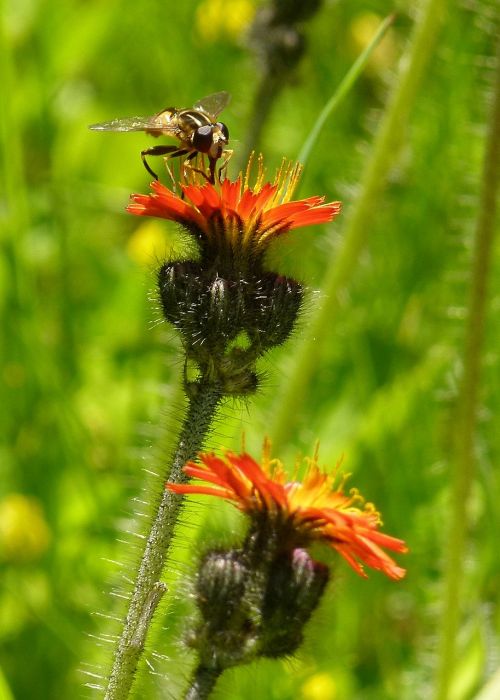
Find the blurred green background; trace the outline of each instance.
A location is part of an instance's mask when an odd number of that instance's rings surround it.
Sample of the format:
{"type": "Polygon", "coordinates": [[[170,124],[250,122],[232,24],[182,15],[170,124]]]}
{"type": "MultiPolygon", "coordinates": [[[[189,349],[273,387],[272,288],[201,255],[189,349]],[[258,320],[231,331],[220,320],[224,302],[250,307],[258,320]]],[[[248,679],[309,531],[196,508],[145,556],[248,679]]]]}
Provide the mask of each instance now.
{"type": "MultiPolygon", "coordinates": [[[[122,614],[121,592],[136,558],[134,512],[149,509],[137,501],[150,471],[159,471],[182,413],[179,348],[174,332],[161,323],[154,292],[157,263],[179,245],[175,228],[167,222],[135,219],[124,212],[130,191],[147,192],[149,181],[138,152],[152,142],[143,134],[92,134],[86,125],[116,117],[152,114],[168,105],[189,106],[204,95],[224,88],[233,94],[225,115],[236,153],[246,141],[262,69],[244,39],[257,5],[249,0],[194,0],[159,2],[3,0],[0,48],[2,173],[0,183],[0,306],[3,324],[0,354],[0,699],[101,697],[89,687],[107,667],[115,627],[107,617],[122,614]]],[[[323,328],[320,356],[298,411],[280,434],[279,457],[292,467],[297,454],[310,454],[319,438],[321,463],[333,466],[341,455],[355,485],[383,512],[386,531],[409,542],[410,554],[398,559],[409,571],[398,585],[373,571],[366,582],[330,555],[334,578],[297,657],[286,662],[263,662],[225,674],[213,697],[288,700],[415,700],[434,697],[442,622],[454,438],[473,236],[475,228],[499,11],[493,0],[449,3],[407,121],[400,123],[387,177],[375,199],[359,256],[338,292],[336,312],[323,328]]],[[[268,357],[260,395],[247,405],[225,404],[209,445],[238,448],[244,430],[248,449],[257,456],[294,374],[294,359],[308,333],[308,319],[325,299],[319,290],[343,242],[343,231],[356,204],[371,147],[421,7],[399,0],[329,1],[303,26],[308,45],[299,67],[277,96],[264,129],[261,146],[271,175],[283,156],[295,159],[320,110],[386,15],[396,10],[398,17],[354,87],[324,129],[308,163],[300,195],[322,194],[344,202],[344,213],[333,225],[294,233],[274,252],[273,267],[301,278],[311,290],[300,327],[288,344],[268,357]]],[[[475,446],[476,463],[466,524],[467,543],[459,575],[464,586],[449,700],[473,699],[496,669],[500,652],[498,462],[500,260],[497,242],[492,264],[475,446]]],[[[170,584],[172,595],[153,631],[148,657],[152,668],[139,677],[136,698],[178,698],[189,672],[189,654],[178,645],[189,604],[184,581],[207,542],[229,541],[242,522],[221,505],[202,498],[186,511],[170,584]]]]}

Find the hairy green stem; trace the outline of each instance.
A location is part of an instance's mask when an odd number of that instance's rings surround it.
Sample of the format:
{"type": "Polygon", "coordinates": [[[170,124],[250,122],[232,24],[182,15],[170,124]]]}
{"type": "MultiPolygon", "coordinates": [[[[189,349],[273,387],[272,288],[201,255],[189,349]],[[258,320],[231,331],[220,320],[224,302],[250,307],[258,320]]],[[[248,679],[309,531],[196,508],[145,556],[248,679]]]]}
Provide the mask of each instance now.
{"type": "Polygon", "coordinates": [[[160,482],[161,493],[139,567],[123,630],[116,648],[111,672],[104,700],[126,700],[129,696],[152,618],[167,587],[160,581],[166,561],[174,530],[182,503],[182,497],[164,488],[165,481],[174,482],[185,482],[187,478],[182,469],[186,462],[194,458],[202,446],[222,396],[220,389],[210,384],[199,383],[197,391],[190,394],[187,411],[171,466],[166,474],[162,475],[160,482]]]}
{"type": "Polygon", "coordinates": [[[270,432],[274,447],[277,451],[292,431],[310,382],[318,363],[319,355],[331,329],[338,306],[339,293],[348,282],[356,266],[359,255],[368,238],[374,213],[377,209],[377,199],[385,183],[399,148],[405,126],[427,64],[431,56],[437,33],[441,23],[446,0],[427,0],[421,12],[408,52],[401,62],[401,73],[393,94],[384,114],[377,133],[372,151],[361,180],[360,195],[353,208],[346,226],[342,248],[334,253],[323,284],[324,301],[311,317],[309,330],[297,352],[297,358],[284,392],[278,397],[273,415],[275,420],[270,432]]]}
{"type": "Polygon", "coordinates": [[[477,416],[482,351],[487,307],[487,287],[492,259],[498,191],[500,178],[500,41],[497,52],[497,68],[490,122],[486,141],[479,208],[474,240],[470,290],[463,356],[463,373],[457,401],[453,458],[451,466],[451,509],[450,528],[446,547],[447,555],[443,618],[436,692],[436,700],[447,700],[450,696],[450,689],[456,662],[456,642],[462,609],[464,552],[470,520],[469,507],[470,493],[475,471],[474,441],[477,416]]]}
{"type": "Polygon", "coordinates": [[[195,670],[188,690],[185,696],[185,700],[204,700],[209,697],[219,677],[221,672],[215,669],[210,669],[203,665],[199,665],[195,670]]]}

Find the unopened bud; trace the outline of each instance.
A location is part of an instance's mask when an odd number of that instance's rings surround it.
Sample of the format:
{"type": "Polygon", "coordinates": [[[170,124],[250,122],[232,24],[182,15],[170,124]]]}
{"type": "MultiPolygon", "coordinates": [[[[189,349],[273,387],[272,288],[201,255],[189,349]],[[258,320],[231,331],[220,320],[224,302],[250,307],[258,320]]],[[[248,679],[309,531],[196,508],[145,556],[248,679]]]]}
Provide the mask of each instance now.
{"type": "Polygon", "coordinates": [[[296,280],[271,273],[266,273],[256,286],[253,299],[248,303],[247,320],[247,332],[251,341],[264,350],[282,344],[289,336],[293,330],[303,299],[303,288],[296,280]]]}
{"type": "Polygon", "coordinates": [[[202,361],[211,355],[224,353],[229,343],[234,340],[243,328],[244,306],[243,283],[224,279],[207,271],[197,262],[165,263],[159,271],[158,281],[162,305],[165,318],[179,330],[189,355],[202,361]]]}
{"type": "Polygon", "coordinates": [[[227,281],[220,278],[216,278],[210,288],[210,311],[216,318],[219,317],[223,319],[227,317],[228,307],[228,286],[227,281]]]}
{"type": "Polygon", "coordinates": [[[157,275],[164,316],[179,331],[188,358],[196,363],[201,374],[217,382],[224,394],[241,396],[254,393],[258,385],[258,378],[255,367],[256,360],[269,349],[284,342],[292,332],[303,298],[302,286],[295,280],[272,273],[263,273],[252,280],[221,278],[212,268],[208,271],[195,261],[165,263],[157,275]],[[240,343],[240,338],[247,342],[243,347],[240,343]]]}
{"type": "Polygon", "coordinates": [[[234,551],[213,551],[208,553],[201,562],[196,582],[197,604],[204,618],[216,627],[225,622],[232,614],[239,604],[244,590],[247,572],[241,560],[240,552],[234,551]]]}
{"type": "Polygon", "coordinates": [[[262,641],[261,652],[263,656],[278,657],[294,653],[303,640],[303,628],[320,601],[329,577],[329,571],[326,566],[312,559],[304,549],[297,548],[291,552],[282,553],[274,562],[269,574],[269,584],[267,589],[262,612],[262,641]]]}
{"type": "Polygon", "coordinates": [[[237,337],[242,328],[244,309],[243,287],[241,282],[230,281],[217,277],[210,282],[205,315],[205,333],[209,344],[213,347],[225,346],[237,337]]]}
{"type": "Polygon", "coordinates": [[[191,330],[193,313],[199,305],[202,283],[201,270],[196,262],[178,262],[176,263],[165,263],[161,268],[158,274],[158,283],[163,311],[165,318],[181,331],[184,335],[191,330]]]}
{"type": "Polygon", "coordinates": [[[252,575],[245,563],[240,550],[210,552],[203,558],[199,569],[196,586],[196,600],[202,618],[198,625],[188,632],[187,641],[190,646],[196,649],[201,664],[214,668],[224,669],[252,660],[255,656],[255,652],[258,635],[257,627],[251,607],[245,593],[252,575]]]}
{"type": "Polygon", "coordinates": [[[289,24],[301,22],[306,20],[313,16],[320,8],[321,4],[321,0],[308,0],[308,3],[301,0],[276,0],[273,4],[274,14],[273,23],[280,23],[289,24]]]}

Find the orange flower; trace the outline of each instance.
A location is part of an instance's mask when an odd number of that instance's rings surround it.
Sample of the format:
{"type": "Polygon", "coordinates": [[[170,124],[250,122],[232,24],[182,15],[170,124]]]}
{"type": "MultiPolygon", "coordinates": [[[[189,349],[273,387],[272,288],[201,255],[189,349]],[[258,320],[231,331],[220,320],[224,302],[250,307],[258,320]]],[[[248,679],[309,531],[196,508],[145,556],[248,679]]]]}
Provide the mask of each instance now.
{"type": "Polygon", "coordinates": [[[380,517],[373,505],[365,502],[355,489],[351,489],[349,495],[342,493],[345,479],[335,488],[336,475],[324,474],[318,467],[316,458],[308,461],[308,468],[303,481],[289,481],[282,465],[278,460],[271,460],[269,454],[269,444],[265,443],[262,465],[258,463],[248,454],[237,455],[229,451],[221,458],[212,453],[200,454],[201,465],[190,461],[183,469],[191,477],[200,479],[213,485],[193,484],[166,484],[173,492],[186,494],[190,493],[214,495],[231,501],[241,510],[257,521],[263,518],[280,529],[282,541],[291,547],[305,546],[315,541],[323,541],[340,553],[357,573],[366,577],[362,563],[379,570],[394,579],[401,579],[405,574],[405,570],[397,565],[381,547],[401,553],[408,551],[403,541],[379,532],[380,517]]]}
{"type": "Polygon", "coordinates": [[[182,185],[182,198],[157,181],[152,183],[153,193],[148,195],[134,194],[127,209],[130,213],[141,216],[151,216],[176,221],[198,235],[202,244],[220,249],[223,245],[234,252],[239,249],[240,254],[260,256],[273,239],[293,229],[332,221],[341,210],[340,202],[324,203],[324,197],[316,196],[294,201],[292,197],[302,171],[302,166],[283,163],[272,183],[264,181],[263,160],[259,157],[256,181],[252,188],[249,183],[252,158],[248,165],[245,177],[241,175],[233,182],[228,179],[214,185],[207,182],[200,184],[196,179],[196,172],[192,174],[193,184],[182,185]]]}

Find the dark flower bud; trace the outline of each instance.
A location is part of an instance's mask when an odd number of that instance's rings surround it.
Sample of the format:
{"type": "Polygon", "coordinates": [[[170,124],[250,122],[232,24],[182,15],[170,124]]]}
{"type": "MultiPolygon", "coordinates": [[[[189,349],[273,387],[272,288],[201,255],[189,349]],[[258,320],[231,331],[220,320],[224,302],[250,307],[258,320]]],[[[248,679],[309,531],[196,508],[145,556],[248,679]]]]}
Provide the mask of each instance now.
{"type": "Polygon", "coordinates": [[[293,330],[303,299],[303,290],[301,285],[295,280],[272,273],[266,273],[255,286],[252,297],[247,303],[246,329],[251,342],[263,350],[279,345],[286,341],[293,330]]]}
{"type": "Polygon", "coordinates": [[[308,0],[308,3],[303,0],[274,0],[273,6],[274,18],[274,23],[283,23],[288,24],[300,22],[308,19],[314,15],[321,7],[321,0],[308,0]]]}
{"type": "Polygon", "coordinates": [[[294,653],[303,640],[303,628],[320,601],[329,577],[329,572],[326,566],[313,560],[304,549],[297,548],[290,552],[283,553],[276,558],[269,573],[268,582],[262,612],[261,650],[262,656],[277,657],[294,653]]]}
{"type": "Polygon", "coordinates": [[[158,283],[163,311],[166,319],[182,331],[188,324],[193,311],[199,304],[200,294],[203,282],[199,265],[194,262],[178,262],[176,263],[165,263],[160,269],[158,275],[158,283]]]}
{"type": "Polygon", "coordinates": [[[216,317],[226,318],[229,310],[228,307],[228,286],[227,281],[219,278],[216,278],[212,284],[210,290],[210,312],[216,317]]]}
{"type": "Polygon", "coordinates": [[[256,52],[269,76],[277,78],[285,76],[297,65],[304,53],[306,46],[305,36],[300,24],[314,16],[321,6],[321,0],[311,0],[307,2],[300,0],[274,0],[272,4],[262,7],[257,13],[249,34],[249,42],[256,52]]]}
{"type": "Polygon", "coordinates": [[[249,34],[249,44],[254,50],[267,74],[274,77],[286,75],[299,61],[303,55],[305,47],[305,40],[301,32],[292,24],[276,21],[275,15],[272,9],[265,7],[257,14],[249,34]]]}
{"type": "Polygon", "coordinates": [[[242,562],[240,552],[234,551],[212,551],[205,555],[199,567],[196,583],[196,602],[204,618],[210,621],[211,626],[222,627],[240,603],[241,597],[244,591],[247,574],[246,568],[242,562]]]}
{"type": "Polygon", "coordinates": [[[190,357],[202,359],[211,354],[223,352],[230,341],[235,339],[241,329],[243,316],[243,295],[240,283],[225,280],[205,270],[199,263],[193,262],[164,263],[158,274],[158,282],[162,306],[165,318],[179,330],[190,357]]]}
{"type": "Polygon", "coordinates": [[[208,290],[208,297],[206,301],[204,331],[209,344],[214,347],[222,343],[225,345],[236,338],[242,328],[244,303],[242,282],[227,281],[217,276],[210,283],[208,290]]]}
{"type": "Polygon", "coordinates": [[[247,566],[240,550],[231,551],[214,551],[207,554],[201,562],[196,581],[196,601],[202,618],[198,625],[188,632],[187,641],[189,645],[197,650],[201,665],[220,670],[251,661],[255,656],[258,636],[257,615],[245,593],[252,575],[247,566]]]}

